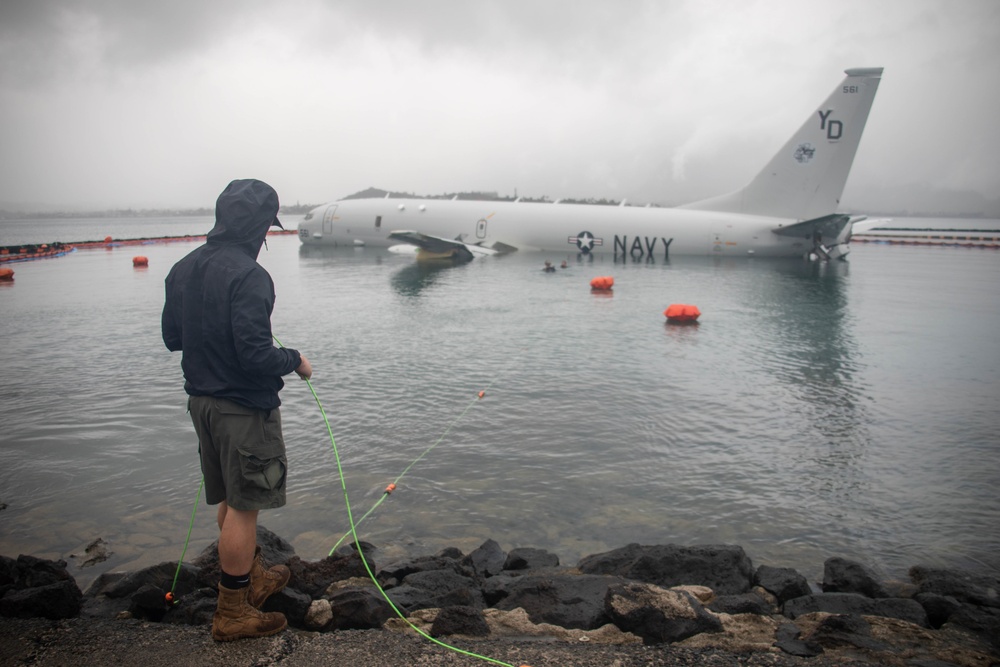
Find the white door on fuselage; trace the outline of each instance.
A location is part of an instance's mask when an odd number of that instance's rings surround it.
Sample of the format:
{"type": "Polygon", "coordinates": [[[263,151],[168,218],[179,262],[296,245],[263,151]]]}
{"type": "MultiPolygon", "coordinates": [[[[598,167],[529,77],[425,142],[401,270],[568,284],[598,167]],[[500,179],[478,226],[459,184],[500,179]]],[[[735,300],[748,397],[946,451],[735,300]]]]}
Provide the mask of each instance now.
{"type": "Polygon", "coordinates": [[[333,222],[337,208],[337,204],[330,204],[324,213],[323,220],[323,234],[333,234],[333,222]]]}

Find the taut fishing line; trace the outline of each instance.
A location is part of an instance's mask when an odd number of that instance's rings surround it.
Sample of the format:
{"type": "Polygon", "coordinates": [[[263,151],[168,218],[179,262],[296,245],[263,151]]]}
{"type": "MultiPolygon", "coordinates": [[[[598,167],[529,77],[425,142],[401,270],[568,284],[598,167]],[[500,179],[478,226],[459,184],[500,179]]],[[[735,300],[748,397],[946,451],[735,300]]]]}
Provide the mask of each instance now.
{"type": "MultiPolygon", "coordinates": [[[[396,486],[405,475],[437,446],[441,443],[451,430],[477,402],[481,400],[501,376],[497,375],[489,384],[472,399],[462,412],[454,419],[435,441],[407,466],[403,470],[385,489],[375,504],[358,519],[357,526],[361,524],[392,492],[396,490],[396,486]]],[[[351,531],[346,531],[326,555],[332,556],[344,540],[351,536],[351,531]]]]}
{"type": "MultiPolygon", "coordinates": [[[[389,496],[396,488],[401,479],[421,460],[440,444],[451,430],[468,412],[478,401],[482,400],[491,387],[505,374],[515,359],[519,358],[522,348],[512,358],[505,368],[495,375],[486,388],[478,392],[475,398],[471,400],[462,412],[449,424],[436,441],[428,447],[408,465],[401,472],[387,487],[374,505],[354,524],[359,525],[375,511],[389,496]]],[[[332,556],[344,540],[351,536],[350,529],[338,540],[327,554],[332,556]]]]}

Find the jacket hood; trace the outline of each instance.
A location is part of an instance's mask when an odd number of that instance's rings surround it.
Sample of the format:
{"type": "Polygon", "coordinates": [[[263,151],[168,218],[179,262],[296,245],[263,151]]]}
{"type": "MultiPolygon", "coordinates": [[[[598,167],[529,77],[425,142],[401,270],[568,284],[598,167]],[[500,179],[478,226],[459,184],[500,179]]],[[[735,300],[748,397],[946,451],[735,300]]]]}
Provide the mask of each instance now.
{"type": "Polygon", "coordinates": [[[232,181],[218,197],[216,205],[215,225],[206,237],[209,244],[239,245],[247,250],[252,257],[256,257],[271,225],[281,226],[277,218],[279,203],[277,192],[269,185],[257,179],[240,179],[232,181]]]}

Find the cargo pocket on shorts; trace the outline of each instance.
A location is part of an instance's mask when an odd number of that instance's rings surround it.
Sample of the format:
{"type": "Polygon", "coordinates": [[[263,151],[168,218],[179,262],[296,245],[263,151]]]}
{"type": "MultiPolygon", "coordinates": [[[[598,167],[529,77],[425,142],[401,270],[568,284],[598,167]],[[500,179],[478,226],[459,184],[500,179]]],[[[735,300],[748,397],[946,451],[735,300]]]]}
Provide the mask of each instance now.
{"type": "Polygon", "coordinates": [[[242,475],[245,481],[254,487],[267,491],[277,490],[283,488],[285,480],[287,462],[283,446],[280,442],[273,445],[266,443],[252,447],[239,447],[242,469],[242,475]]]}

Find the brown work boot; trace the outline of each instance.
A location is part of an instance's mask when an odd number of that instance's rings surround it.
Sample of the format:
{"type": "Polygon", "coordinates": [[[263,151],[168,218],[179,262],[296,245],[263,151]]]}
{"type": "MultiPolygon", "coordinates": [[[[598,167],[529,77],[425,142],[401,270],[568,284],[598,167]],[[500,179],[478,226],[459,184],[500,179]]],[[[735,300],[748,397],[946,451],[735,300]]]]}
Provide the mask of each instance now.
{"type": "Polygon", "coordinates": [[[268,566],[261,553],[261,548],[257,545],[254,559],[250,573],[250,581],[248,597],[248,602],[259,610],[268,597],[284,588],[290,579],[291,574],[289,568],[283,565],[268,566]]]}
{"type": "Polygon", "coordinates": [[[249,587],[234,589],[225,588],[220,583],[218,587],[219,591],[218,605],[212,622],[212,638],[218,641],[229,641],[245,638],[263,637],[278,633],[287,627],[287,622],[283,614],[276,612],[261,612],[248,602],[249,587]]]}

